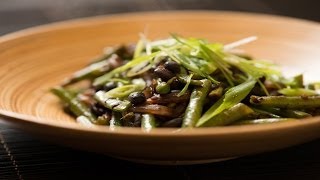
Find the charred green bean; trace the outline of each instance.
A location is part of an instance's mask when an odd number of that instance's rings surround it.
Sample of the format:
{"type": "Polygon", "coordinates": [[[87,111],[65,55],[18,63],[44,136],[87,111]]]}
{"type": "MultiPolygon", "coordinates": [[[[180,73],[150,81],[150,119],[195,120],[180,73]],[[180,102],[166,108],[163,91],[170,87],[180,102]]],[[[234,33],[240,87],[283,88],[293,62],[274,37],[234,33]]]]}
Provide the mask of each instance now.
{"type": "Polygon", "coordinates": [[[231,124],[243,118],[247,118],[246,117],[254,112],[251,108],[241,103],[239,103],[229,109],[225,110],[221,113],[207,121],[201,126],[203,127],[222,126],[230,125],[231,124]]]}
{"type": "Polygon", "coordinates": [[[183,127],[194,127],[197,121],[201,116],[204,103],[205,100],[210,90],[211,86],[211,82],[208,80],[203,80],[202,85],[203,83],[202,87],[197,87],[193,90],[191,94],[189,103],[187,107],[186,112],[183,119],[182,126],[183,127]]]}
{"type": "Polygon", "coordinates": [[[319,108],[320,106],[320,96],[289,96],[291,97],[283,96],[251,96],[250,99],[250,103],[254,105],[260,106],[271,107],[280,108],[299,109],[315,108],[319,108]]]}

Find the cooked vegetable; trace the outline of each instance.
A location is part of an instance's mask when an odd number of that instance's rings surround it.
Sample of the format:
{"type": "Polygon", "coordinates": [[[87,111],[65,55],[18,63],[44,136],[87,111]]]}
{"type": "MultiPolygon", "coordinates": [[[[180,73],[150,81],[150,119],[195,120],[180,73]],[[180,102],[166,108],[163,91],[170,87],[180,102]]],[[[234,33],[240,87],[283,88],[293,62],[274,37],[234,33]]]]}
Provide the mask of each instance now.
{"type": "Polygon", "coordinates": [[[121,114],[117,112],[113,112],[112,115],[112,117],[109,123],[110,128],[111,127],[122,126],[121,118],[121,114]]]}
{"type": "Polygon", "coordinates": [[[219,114],[226,109],[228,109],[240,102],[247,96],[252,89],[256,82],[255,80],[250,80],[232,88],[227,91],[224,96],[217,101],[199,120],[196,126],[201,126],[215,116],[219,114]]]}
{"type": "Polygon", "coordinates": [[[156,121],[154,116],[150,114],[143,114],[141,120],[141,126],[143,130],[150,131],[151,129],[156,127],[156,121]]]}
{"type": "Polygon", "coordinates": [[[228,109],[227,109],[220,113],[216,116],[213,117],[204,123],[202,126],[210,127],[211,126],[222,126],[232,124],[232,123],[244,118],[246,118],[246,117],[254,112],[252,109],[245,105],[241,103],[239,103],[228,109]]]}
{"type": "Polygon", "coordinates": [[[87,79],[93,79],[100,76],[109,71],[113,68],[118,67],[121,65],[122,65],[123,61],[116,55],[110,57],[109,58],[102,61],[100,61],[90,65],[87,67],[76,72],[69,78],[65,80],[62,84],[64,86],[66,86],[72,83],[75,83],[82,80],[87,79]]]}
{"type": "Polygon", "coordinates": [[[186,38],[172,34],[170,38],[154,41],[147,39],[145,35],[141,34],[140,39],[135,45],[123,45],[107,48],[103,55],[68,77],[57,87],[52,88],[51,92],[61,99],[64,109],[76,118],[77,122],[87,126],[93,124],[108,126],[112,128],[117,126],[140,127],[145,131],[149,131],[154,128],[167,127],[178,127],[183,128],[223,126],[246,124],[262,124],[289,121],[295,121],[320,114],[320,104],[319,83],[306,83],[302,74],[286,78],[275,64],[257,59],[245,54],[236,54],[233,50],[239,46],[257,40],[254,36],[228,44],[212,43],[204,39],[194,38],[186,38]],[[79,83],[85,81],[89,83],[79,83]]]}
{"type": "Polygon", "coordinates": [[[53,94],[54,93],[57,96],[65,103],[66,103],[72,113],[76,116],[83,116],[90,120],[92,123],[96,124],[96,117],[91,113],[90,108],[86,106],[83,102],[79,101],[76,97],[74,97],[72,93],[68,91],[61,87],[56,87],[51,90],[53,94]]]}
{"type": "Polygon", "coordinates": [[[286,118],[267,118],[265,119],[246,120],[240,121],[239,122],[232,124],[235,125],[241,125],[258,124],[265,124],[276,123],[283,122],[292,121],[296,121],[296,119],[286,118]]]}
{"type": "Polygon", "coordinates": [[[187,109],[186,109],[182,124],[182,127],[194,127],[198,120],[201,116],[204,103],[211,86],[211,82],[208,80],[203,80],[203,84],[202,87],[196,87],[191,94],[189,103],[187,109]]]}
{"type": "Polygon", "coordinates": [[[320,96],[287,96],[289,97],[283,96],[251,96],[250,99],[250,103],[251,103],[258,106],[273,107],[278,108],[301,109],[316,108],[320,107],[320,96]]]}
{"type": "Polygon", "coordinates": [[[102,91],[98,91],[94,96],[95,99],[101,104],[107,108],[114,111],[118,112],[122,112],[126,110],[130,107],[131,103],[130,102],[126,100],[122,101],[118,99],[108,97],[107,95],[106,97],[106,92],[102,91]]]}

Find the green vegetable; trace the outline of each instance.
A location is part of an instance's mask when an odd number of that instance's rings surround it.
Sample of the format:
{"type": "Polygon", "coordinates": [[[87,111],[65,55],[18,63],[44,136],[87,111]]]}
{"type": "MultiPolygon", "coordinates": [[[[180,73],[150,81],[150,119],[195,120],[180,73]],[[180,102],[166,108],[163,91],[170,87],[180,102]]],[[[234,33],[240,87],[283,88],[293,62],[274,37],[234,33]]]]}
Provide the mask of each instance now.
{"type": "Polygon", "coordinates": [[[185,112],[184,119],[183,117],[182,127],[194,127],[197,122],[197,121],[201,116],[204,103],[204,102],[209,91],[211,87],[211,82],[208,80],[202,80],[203,82],[203,86],[201,87],[197,87],[193,90],[191,94],[189,103],[185,112]]]}
{"type": "Polygon", "coordinates": [[[225,62],[224,61],[220,56],[205,45],[204,44],[200,44],[200,48],[208,62],[212,63],[221,70],[221,71],[227,80],[230,85],[230,86],[234,86],[234,80],[232,76],[232,72],[228,69],[229,67],[229,65],[225,62]]]}
{"type": "Polygon", "coordinates": [[[254,112],[252,109],[245,105],[241,103],[239,103],[228,109],[227,109],[223,111],[217,115],[213,117],[207,121],[202,125],[200,126],[204,127],[219,126],[223,126],[231,124],[241,119],[246,118],[246,117],[254,112]]]}
{"type": "Polygon", "coordinates": [[[146,131],[150,131],[151,129],[155,128],[157,124],[154,116],[150,114],[143,114],[142,117],[141,121],[141,125],[142,129],[146,131]]]}
{"type": "Polygon", "coordinates": [[[79,101],[73,94],[69,92],[65,89],[61,87],[56,87],[51,89],[51,92],[57,96],[64,102],[69,106],[69,108],[74,115],[79,116],[84,116],[88,119],[93,123],[96,124],[96,117],[91,113],[90,108],[86,106],[83,102],[79,101]]]}
{"type": "Polygon", "coordinates": [[[119,98],[121,99],[128,96],[131,93],[136,91],[140,91],[144,89],[144,86],[140,84],[129,84],[131,85],[126,85],[115,88],[105,93],[104,96],[110,98],[119,98]]]}
{"type": "Polygon", "coordinates": [[[113,112],[112,115],[112,117],[109,123],[111,124],[109,124],[110,128],[113,128],[117,126],[122,126],[121,118],[121,114],[117,112],[113,112]]]}
{"type": "Polygon", "coordinates": [[[108,94],[104,91],[99,91],[95,93],[94,98],[101,104],[107,108],[114,111],[119,112],[123,112],[127,110],[131,105],[131,103],[127,100],[123,100],[123,101],[118,99],[110,98],[110,96],[105,94],[108,94]]]}
{"type": "Polygon", "coordinates": [[[217,101],[208,111],[204,113],[197,123],[195,127],[199,127],[201,126],[209,120],[223,111],[237,104],[243,100],[249,93],[252,89],[256,83],[256,80],[250,80],[246,82],[245,82],[230,89],[226,92],[224,96],[217,101]]]}
{"type": "Polygon", "coordinates": [[[279,93],[284,95],[287,96],[311,96],[318,95],[318,93],[316,91],[308,89],[300,88],[293,88],[295,89],[288,88],[285,88],[278,90],[279,93]]]}
{"type": "Polygon", "coordinates": [[[136,126],[141,123],[141,127],[145,132],[160,125],[167,127],[200,127],[223,126],[235,124],[258,124],[278,122],[309,117],[320,114],[320,104],[319,83],[308,84],[304,85],[304,78],[302,74],[288,78],[282,75],[276,64],[251,57],[249,58],[234,54],[233,48],[254,41],[257,37],[250,37],[229,44],[211,43],[205,39],[197,38],[186,38],[173,34],[170,38],[156,41],[151,41],[142,33],[133,51],[130,46],[121,46],[114,48],[109,48],[101,58],[81,70],[76,72],[62,83],[63,87],[53,88],[51,91],[62,100],[70,112],[76,116],[79,123],[86,124],[90,121],[95,124],[115,126],[136,126]],[[67,86],[83,80],[87,81],[78,87],[67,86]],[[121,59],[125,59],[124,63],[121,59]]]}
{"type": "Polygon", "coordinates": [[[270,112],[266,110],[262,110],[257,108],[252,108],[258,115],[258,117],[262,116],[265,117],[265,116],[269,118],[281,118],[281,116],[277,115],[277,113],[270,112]]]}
{"type": "Polygon", "coordinates": [[[278,108],[300,109],[313,108],[319,108],[320,106],[320,96],[305,96],[307,97],[301,96],[292,96],[288,97],[284,96],[251,96],[250,99],[250,103],[259,106],[271,107],[278,108]]]}
{"type": "Polygon", "coordinates": [[[277,123],[281,122],[296,121],[296,119],[290,118],[265,118],[267,119],[263,119],[247,120],[239,121],[231,125],[242,125],[259,124],[264,124],[277,123]]]}
{"type": "Polygon", "coordinates": [[[94,80],[93,85],[96,86],[101,85],[105,83],[116,74],[120,73],[129,69],[141,63],[148,61],[150,62],[153,58],[159,54],[161,52],[155,52],[150,55],[140,56],[134,59],[126,64],[115,69],[110,72],[99,77],[94,80]]]}
{"type": "Polygon", "coordinates": [[[76,72],[69,78],[65,80],[62,84],[63,86],[70,85],[70,84],[78,82],[85,79],[92,79],[102,75],[106,72],[110,70],[112,68],[109,62],[110,61],[104,60],[106,61],[102,61],[92,64],[89,66],[76,72]]]}
{"type": "Polygon", "coordinates": [[[143,51],[145,46],[144,45],[144,41],[141,39],[137,42],[136,47],[134,53],[133,58],[137,58],[137,57],[141,56],[141,55],[143,51]]]}
{"type": "MultiPolygon", "coordinates": [[[[174,60],[180,64],[187,69],[191,71],[196,74],[200,74],[199,75],[208,79],[213,83],[215,84],[219,84],[219,82],[212,77],[205,71],[201,70],[201,64],[199,64],[200,60],[196,58],[191,58],[187,56],[176,50],[172,51],[169,51],[165,49],[162,49],[162,51],[166,52],[170,58],[174,60]]],[[[203,62],[206,63],[208,62],[203,62]]]]}
{"type": "Polygon", "coordinates": [[[114,54],[118,54],[116,53],[123,47],[117,46],[119,47],[109,47],[105,48],[103,54],[99,57],[93,60],[91,64],[94,64],[105,60],[109,58],[114,54]]]}
{"type": "Polygon", "coordinates": [[[264,109],[264,110],[275,114],[282,117],[289,118],[298,118],[296,119],[311,117],[312,115],[302,111],[290,109],[271,108],[269,107],[259,107],[263,109],[264,109]]]}

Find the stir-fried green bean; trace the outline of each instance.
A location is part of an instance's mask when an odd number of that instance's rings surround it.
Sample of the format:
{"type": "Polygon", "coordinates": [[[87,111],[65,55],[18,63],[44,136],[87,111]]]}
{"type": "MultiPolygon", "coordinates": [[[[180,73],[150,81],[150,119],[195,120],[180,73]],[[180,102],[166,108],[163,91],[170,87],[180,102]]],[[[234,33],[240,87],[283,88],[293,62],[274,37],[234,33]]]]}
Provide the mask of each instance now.
{"type": "Polygon", "coordinates": [[[119,112],[123,112],[129,108],[131,104],[129,101],[125,100],[122,100],[124,101],[118,99],[107,97],[109,96],[105,96],[106,92],[102,91],[97,91],[99,92],[96,92],[94,97],[96,100],[107,108],[114,111],[119,112]]]}
{"type": "Polygon", "coordinates": [[[66,79],[62,84],[63,86],[70,85],[70,84],[78,82],[85,79],[93,79],[102,75],[112,69],[113,67],[108,60],[104,60],[104,61],[97,62],[88,66],[87,67],[76,72],[69,78],[66,79]]]}
{"type": "Polygon", "coordinates": [[[250,99],[250,103],[259,106],[271,107],[280,108],[299,109],[316,108],[320,107],[320,96],[289,96],[291,97],[283,96],[251,96],[250,99]]]}
{"type": "Polygon", "coordinates": [[[143,130],[149,131],[153,128],[155,128],[157,124],[154,116],[150,114],[142,114],[141,122],[141,126],[143,130]]]}
{"type": "Polygon", "coordinates": [[[202,87],[196,87],[191,94],[189,103],[187,107],[186,112],[184,116],[182,126],[185,127],[194,127],[197,121],[201,116],[204,103],[211,86],[211,82],[208,80],[204,80],[203,83],[202,87]]]}
{"type": "Polygon", "coordinates": [[[202,126],[204,127],[219,126],[223,126],[231,124],[243,118],[245,118],[249,115],[254,112],[252,109],[245,105],[241,103],[239,103],[229,109],[225,110],[221,113],[205,122],[202,126]]]}
{"type": "Polygon", "coordinates": [[[265,119],[259,119],[249,120],[245,120],[239,121],[233,124],[234,125],[242,125],[259,124],[264,124],[277,123],[282,122],[295,121],[298,119],[288,118],[267,118],[265,119]]]}
{"type": "Polygon", "coordinates": [[[312,115],[308,113],[302,111],[291,109],[284,109],[276,108],[264,107],[260,107],[263,109],[268,112],[273,113],[279,116],[287,118],[295,118],[299,119],[304,118],[311,117],[312,115]]]}
{"type": "Polygon", "coordinates": [[[110,128],[111,127],[122,126],[121,118],[121,114],[117,112],[113,112],[112,115],[112,117],[109,123],[110,128]]]}
{"type": "Polygon", "coordinates": [[[80,101],[69,92],[63,88],[61,87],[54,87],[56,88],[52,88],[51,91],[53,93],[57,96],[64,102],[69,106],[69,108],[74,115],[79,116],[84,116],[90,120],[91,122],[95,124],[96,122],[96,118],[91,112],[89,108],[84,103],[80,101]]]}
{"type": "Polygon", "coordinates": [[[138,127],[147,132],[154,128],[167,127],[175,127],[186,128],[224,126],[246,124],[261,124],[302,120],[320,114],[320,83],[315,82],[308,84],[304,81],[304,76],[300,74],[292,77],[285,77],[275,64],[257,59],[252,56],[249,57],[235,54],[231,49],[257,38],[251,37],[225,45],[218,43],[213,43],[201,38],[184,38],[177,35],[173,35],[167,39],[152,41],[142,34],[141,39],[134,45],[124,45],[107,48],[102,56],[90,63],[84,68],[77,71],[63,81],[59,87],[52,88],[52,92],[64,102],[64,109],[76,118],[78,122],[86,126],[90,123],[107,126],[113,128],[117,126],[138,127]],[[77,83],[83,81],[86,83],[77,83]]]}

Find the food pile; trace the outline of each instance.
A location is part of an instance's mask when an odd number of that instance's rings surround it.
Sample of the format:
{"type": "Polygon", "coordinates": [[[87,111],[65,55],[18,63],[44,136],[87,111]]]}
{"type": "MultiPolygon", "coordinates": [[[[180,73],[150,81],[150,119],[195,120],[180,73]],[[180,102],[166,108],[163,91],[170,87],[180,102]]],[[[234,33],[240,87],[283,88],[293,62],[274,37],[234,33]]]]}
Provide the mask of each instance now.
{"type": "Polygon", "coordinates": [[[141,34],[140,40],[134,44],[129,44],[106,48],[102,56],[92,62],[66,79],[58,86],[51,89],[52,93],[59,97],[66,112],[75,117],[78,122],[87,125],[93,124],[113,127],[117,126],[140,127],[146,130],[161,127],[204,127],[270,123],[286,121],[294,121],[319,114],[320,98],[318,91],[320,85],[316,83],[310,84],[304,83],[302,74],[292,77],[284,77],[278,67],[273,63],[256,59],[244,54],[236,52],[237,47],[256,39],[251,37],[229,44],[214,43],[198,38],[186,38],[176,35],[172,35],[167,39],[151,41],[141,34]],[[86,82],[86,85],[79,86],[80,82],[86,82]]]}

